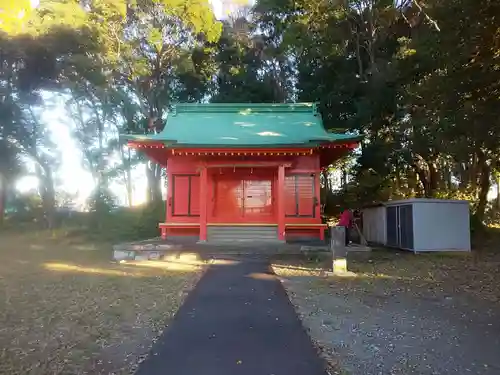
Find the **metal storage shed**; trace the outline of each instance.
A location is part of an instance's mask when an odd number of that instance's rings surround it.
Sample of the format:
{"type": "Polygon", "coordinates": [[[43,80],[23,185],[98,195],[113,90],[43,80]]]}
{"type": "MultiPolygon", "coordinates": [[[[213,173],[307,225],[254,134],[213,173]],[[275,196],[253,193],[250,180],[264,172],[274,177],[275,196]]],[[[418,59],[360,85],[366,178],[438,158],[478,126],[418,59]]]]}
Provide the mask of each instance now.
{"type": "Polygon", "coordinates": [[[471,251],[470,238],[469,206],[468,201],[432,199],[416,199],[390,201],[362,209],[363,235],[369,243],[377,244],[409,250],[417,252],[424,251],[471,251]]]}

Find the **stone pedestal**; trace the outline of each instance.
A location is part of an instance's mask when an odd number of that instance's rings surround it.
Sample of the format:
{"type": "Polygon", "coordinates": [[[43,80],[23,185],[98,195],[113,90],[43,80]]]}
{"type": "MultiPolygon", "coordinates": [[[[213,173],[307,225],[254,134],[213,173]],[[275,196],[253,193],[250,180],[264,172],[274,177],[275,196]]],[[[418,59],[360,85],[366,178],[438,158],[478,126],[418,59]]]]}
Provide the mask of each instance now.
{"type": "Polygon", "coordinates": [[[113,246],[113,260],[118,261],[137,260],[135,261],[144,260],[161,260],[167,253],[170,254],[180,251],[181,247],[175,244],[169,244],[159,239],[154,239],[150,240],[128,243],[124,243],[113,246]]]}
{"type": "Polygon", "coordinates": [[[345,245],[345,227],[337,226],[335,227],[331,227],[331,233],[330,248],[332,252],[332,270],[334,274],[347,273],[347,248],[345,245]]]}

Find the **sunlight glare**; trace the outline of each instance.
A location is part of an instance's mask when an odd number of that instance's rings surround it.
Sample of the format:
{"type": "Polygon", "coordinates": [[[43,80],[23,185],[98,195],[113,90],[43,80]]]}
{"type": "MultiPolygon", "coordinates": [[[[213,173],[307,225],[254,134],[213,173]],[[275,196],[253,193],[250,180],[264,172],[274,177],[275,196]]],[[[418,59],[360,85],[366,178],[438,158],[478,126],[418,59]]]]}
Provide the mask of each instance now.
{"type": "Polygon", "coordinates": [[[110,269],[93,267],[87,267],[69,264],[63,263],[44,263],[43,267],[51,271],[57,271],[79,273],[84,273],[105,275],[114,276],[126,276],[139,277],[144,275],[139,272],[128,272],[121,270],[110,269]]]}
{"type": "Polygon", "coordinates": [[[22,194],[27,193],[38,187],[38,182],[39,184],[38,178],[34,176],[24,176],[17,181],[15,185],[16,189],[22,194]]]}

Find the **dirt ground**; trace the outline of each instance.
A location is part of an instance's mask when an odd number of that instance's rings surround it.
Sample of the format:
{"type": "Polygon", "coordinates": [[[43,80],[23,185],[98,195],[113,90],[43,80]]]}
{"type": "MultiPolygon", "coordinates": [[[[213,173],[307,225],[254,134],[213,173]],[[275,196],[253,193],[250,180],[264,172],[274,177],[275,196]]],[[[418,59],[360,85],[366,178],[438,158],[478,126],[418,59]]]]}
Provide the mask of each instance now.
{"type": "Polygon", "coordinates": [[[21,236],[2,233],[0,237],[0,374],[28,374],[32,375],[61,374],[131,374],[168,322],[174,315],[188,291],[195,285],[204,267],[204,263],[186,255],[178,259],[162,262],[133,263],[119,264],[111,262],[111,245],[97,245],[73,239],[68,241],[46,233],[39,233],[21,236]]]}
{"type": "Polygon", "coordinates": [[[351,260],[348,267],[353,273],[342,277],[327,275],[324,271],[325,263],[316,263],[303,259],[281,259],[274,262],[274,270],[280,277],[312,338],[316,341],[331,365],[331,374],[371,375],[388,374],[408,375],[468,374],[487,375],[500,374],[500,256],[488,254],[479,256],[471,255],[430,255],[380,251],[373,254],[370,260],[351,260]]]}

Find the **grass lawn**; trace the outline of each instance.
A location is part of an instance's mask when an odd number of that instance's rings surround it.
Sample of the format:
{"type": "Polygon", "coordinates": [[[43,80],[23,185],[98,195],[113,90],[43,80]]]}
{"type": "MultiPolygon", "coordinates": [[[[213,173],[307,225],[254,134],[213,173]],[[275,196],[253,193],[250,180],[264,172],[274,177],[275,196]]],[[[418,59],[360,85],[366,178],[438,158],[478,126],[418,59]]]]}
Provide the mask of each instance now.
{"type": "Polygon", "coordinates": [[[178,309],[186,293],[195,285],[205,265],[193,258],[171,261],[119,264],[111,262],[111,244],[94,244],[83,241],[69,240],[65,237],[54,238],[54,234],[40,232],[27,235],[0,233],[0,374],[131,374],[178,309]]]}

